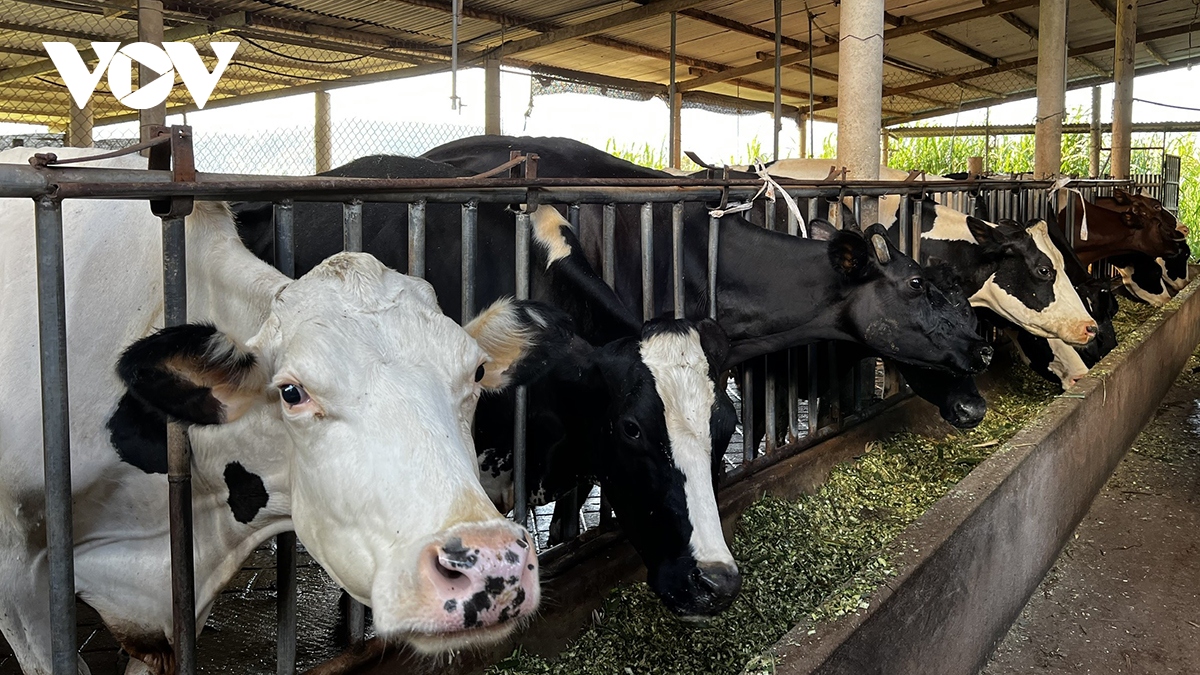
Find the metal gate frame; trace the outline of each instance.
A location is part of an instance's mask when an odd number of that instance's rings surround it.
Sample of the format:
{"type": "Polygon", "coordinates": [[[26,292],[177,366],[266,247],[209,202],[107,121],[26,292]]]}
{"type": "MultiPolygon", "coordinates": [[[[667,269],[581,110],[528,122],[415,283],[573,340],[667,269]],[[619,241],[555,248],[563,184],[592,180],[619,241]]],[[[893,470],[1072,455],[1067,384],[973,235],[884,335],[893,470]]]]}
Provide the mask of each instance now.
{"type": "MultiPolygon", "coordinates": [[[[273,201],[277,269],[294,277],[294,202],[299,201],[341,201],[345,250],[361,250],[363,202],[406,202],[409,215],[409,275],[425,275],[425,209],[429,203],[462,203],[462,258],[464,322],[474,313],[474,277],[478,202],[527,205],[515,214],[517,282],[513,293],[519,298],[529,298],[530,215],[540,203],[566,205],[571,226],[578,228],[580,204],[604,204],[602,276],[611,286],[614,282],[616,204],[641,203],[642,297],[653,298],[653,204],[672,203],[671,258],[675,317],[683,315],[683,206],[686,200],[721,204],[754,197],[759,182],[727,179],[537,179],[536,155],[514,156],[506,178],[430,179],[293,178],[198,173],[194,170],[190,126],[158,127],[152,140],[114,153],[60,162],[44,154],[30,167],[0,164],[0,197],[33,198],[35,215],[46,510],[51,586],[53,672],[57,675],[76,673],[75,617],[62,207],[63,199],[149,199],[152,213],[162,219],[165,322],[168,326],[186,322],[186,260],[184,222],[195,200],[263,199],[273,201]],[[73,168],[63,165],[142,150],[151,151],[148,170],[73,168]]],[[[969,202],[987,204],[994,219],[1046,218],[1050,182],[981,180],[938,183],[901,183],[885,181],[814,182],[778,181],[806,209],[809,220],[848,198],[857,217],[865,200],[888,194],[901,194],[899,229],[901,251],[919,254],[920,232],[912,227],[910,207],[930,198],[967,212],[969,202]]],[[[853,379],[852,409],[822,417],[820,403],[843,400],[839,382],[820,392],[816,371],[831,353],[832,344],[820,343],[763,356],[809,364],[809,426],[806,434],[799,435],[797,368],[787,370],[789,443],[776,448],[774,378],[768,375],[764,414],[767,439],[762,453],[744,433],[743,462],[719,481],[725,487],[871,417],[909,394],[901,385],[879,401],[865,386],[861,362],[853,379]]],[[[171,424],[168,449],[174,636],[178,673],[188,675],[195,671],[195,621],[190,448],[181,425],[171,424]]],[[[278,606],[277,673],[296,672],[296,534],[287,532],[277,536],[278,606]]],[[[520,391],[515,422],[514,464],[515,520],[528,525],[524,469],[526,396],[520,391]]],[[[716,273],[720,220],[710,217],[707,250],[711,317],[716,315],[716,273]]],[[[573,556],[588,555],[588,534],[543,553],[545,564],[565,564],[573,556]]],[[[359,604],[348,617],[354,639],[364,638],[363,609],[359,604]]],[[[1088,190],[1111,189],[1112,181],[1075,181],[1088,190]]],[[[743,421],[755,416],[750,396],[744,396],[743,421]]],[[[786,231],[796,236],[799,223],[788,213],[786,231]]],[[[652,319],[653,303],[645,302],[642,317],[652,319]]],[[[765,214],[773,224],[774,204],[767,204],[765,214]]]]}

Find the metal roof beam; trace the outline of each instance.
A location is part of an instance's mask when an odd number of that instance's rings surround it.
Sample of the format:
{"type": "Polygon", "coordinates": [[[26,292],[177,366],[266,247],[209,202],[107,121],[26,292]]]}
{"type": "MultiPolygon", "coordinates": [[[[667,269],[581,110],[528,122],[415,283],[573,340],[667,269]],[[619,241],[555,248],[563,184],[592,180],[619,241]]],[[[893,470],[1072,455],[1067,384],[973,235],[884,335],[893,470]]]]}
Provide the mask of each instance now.
{"type": "MultiPolygon", "coordinates": [[[[885,41],[909,35],[919,34],[964,22],[1036,5],[1039,0],[1005,0],[997,4],[949,14],[937,18],[924,21],[915,21],[906,25],[894,27],[885,31],[884,36],[885,41]]],[[[678,90],[690,90],[699,88],[729,79],[750,75],[772,69],[774,65],[774,59],[758,62],[699,77],[679,83],[678,90]]],[[[783,57],[783,64],[798,63],[808,59],[810,54],[813,58],[836,53],[840,47],[837,43],[815,47],[783,57]]]]}
{"type": "MultiPolygon", "coordinates": [[[[1038,40],[1038,32],[1037,28],[1031,25],[1012,12],[1008,12],[1000,15],[1001,18],[1012,26],[1036,41],[1038,40]]],[[[1111,76],[1111,71],[1108,71],[1098,64],[1085,57],[1075,57],[1075,60],[1081,63],[1099,75],[1107,75],[1111,76]]],[[[991,4],[996,0],[984,0],[985,4],[991,4]]]]}
{"type": "MultiPolygon", "coordinates": [[[[905,138],[1000,135],[1032,135],[1035,131],[1035,124],[1019,124],[1017,125],[994,125],[988,126],[974,125],[955,127],[932,127],[928,126],[908,127],[893,127],[888,129],[888,134],[894,137],[905,138]]],[[[1185,122],[1150,122],[1133,124],[1133,132],[1138,133],[1185,133],[1200,132],[1200,121],[1189,121],[1185,122]]],[[[1063,134],[1090,134],[1091,127],[1090,123],[1071,123],[1063,125],[1063,134]]],[[[1111,123],[1102,123],[1100,133],[1111,133],[1111,123]]]]}
{"type": "Polygon", "coordinates": [[[710,0],[656,0],[651,3],[581,23],[567,25],[536,36],[505,42],[497,48],[492,55],[502,57],[549,46],[563,41],[591,36],[625,25],[638,22],[664,14],[684,10],[710,0]]]}
{"type": "MultiPolygon", "coordinates": [[[[173,28],[164,32],[163,37],[164,41],[182,41],[209,34],[223,32],[244,24],[246,13],[238,12],[217,18],[209,24],[198,24],[173,28]]],[[[25,65],[0,70],[0,83],[55,72],[56,68],[49,58],[25,65]]],[[[114,41],[112,37],[32,26],[28,26],[4,22],[0,24],[0,30],[12,30],[51,35],[89,41],[114,41]]],[[[85,62],[95,60],[96,55],[90,48],[79,52],[85,62]]],[[[136,37],[120,42],[127,43],[136,41],[136,37]]]]}
{"type": "MultiPolygon", "coordinates": [[[[1091,4],[1095,7],[1111,21],[1115,26],[1116,22],[1116,15],[1114,10],[1108,6],[1104,0],[1090,0],[1091,4]]],[[[1158,50],[1147,41],[1143,45],[1147,52],[1158,62],[1163,65],[1169,65],[1169,60],[1158,50]]]]}

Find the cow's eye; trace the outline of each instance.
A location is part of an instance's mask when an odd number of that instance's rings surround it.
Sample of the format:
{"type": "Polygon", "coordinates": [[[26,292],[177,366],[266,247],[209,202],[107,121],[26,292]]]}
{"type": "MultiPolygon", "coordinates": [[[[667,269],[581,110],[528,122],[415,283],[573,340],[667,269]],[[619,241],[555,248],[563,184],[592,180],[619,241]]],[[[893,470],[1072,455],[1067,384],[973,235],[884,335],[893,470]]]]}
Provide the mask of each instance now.
{"type": "Polygon", "coordinates": [[[641,432],[640,428],[637,423],[629,420],[622,422],[622,429],[625,435],[631,439],[637,440],[636,439],[640,438],[641,432]]]}
{"type": "Polygon", "coordinates": [[[1044,266],[1039,266],[1035,271],[1038,276],[1044,279],[1049,279],[1052,277],[1053,271],[1051,268],[1044,266]]]}
{"type": "Polygon", "coordinates": [[[485,369],[484,365],[479,365],[475,373],[474,381],[477,383],[481,382],[485,374],[485,369]]]}
{"type": "Polygon", "coordinates": [[[296,406],[308,400],[308,396],[304,389],[298,385],[289,383],[279,387],[282,400],[290,406],[296,406]]]}
{"type": "Polygon", "coordinates": [[[919,292],[925,292],[925,282],[922,278],[918,277],[912,277],[908,282],[909,287],[913,290],[919,292]]]}

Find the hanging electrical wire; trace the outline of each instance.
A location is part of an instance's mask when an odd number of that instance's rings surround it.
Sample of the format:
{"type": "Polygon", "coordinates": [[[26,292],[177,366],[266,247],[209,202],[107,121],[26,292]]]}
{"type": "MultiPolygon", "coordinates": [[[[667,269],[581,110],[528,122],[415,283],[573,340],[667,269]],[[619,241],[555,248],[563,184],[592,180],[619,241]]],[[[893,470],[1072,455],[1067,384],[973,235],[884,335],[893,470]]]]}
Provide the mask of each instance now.
{"type": "Polygon", "coordinates": [[[377,49],[367,54],[343,59],[325,60],[311,59],[288,54],[268,47],[244,35],[238,35],[239,39],[246,42],[261,50],[280,57],[300,62],[316,64],[324,64],[329,65],[353,62],[368,58],[376,54],[387,51],[391,49],[386,47],[377,49]]]}

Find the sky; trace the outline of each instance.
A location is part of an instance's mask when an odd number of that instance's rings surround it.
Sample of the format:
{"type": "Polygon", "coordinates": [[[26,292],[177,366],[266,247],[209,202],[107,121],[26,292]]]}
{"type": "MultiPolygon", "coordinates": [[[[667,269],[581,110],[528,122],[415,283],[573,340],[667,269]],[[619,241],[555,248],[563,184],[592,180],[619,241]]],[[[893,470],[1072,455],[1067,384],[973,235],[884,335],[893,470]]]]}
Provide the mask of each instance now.
{"type": "MultiPolygon", "coordinates": [[[[525,73],[505,70],[501,75],[502,132],[512,135],[549,135],[573,137],[601,148],[612,138],[620,147],[641,147],[647,143],[655,152],[665,151],[668,128],[668,110],[662,100],[634,101],[568,93],[530,97],[531,78],[525,73]]],[[[331,98],[334,120],[357,119],[459,124],[483,127],[483,70],[470,68],[458,74],[458,94],[464,105],[457,111],[451,109],[449,73],[333,90],[331,98]]],[[[712,163],[748,160],[748,143],[757,138],[769,154],[772,124],[768,114],[734,116],[693,109],[682,110],[682,146],[712,163]]],[[[298,96],[187,114],[187,122],[200,131],[246,134],[286,127],[307,127],[313,123],[313,95],[298,96]]],[[[1200,71],[1180,70],[1136,78],[1134,98],[1200,109],[1200,71]]],[[[1037,103],[1032,99],[930,120],[923,123],[948,126],[980,124],[988,117],[993,124],[1034,122],[1037,103]]],[[[1137,121],[1200,120],[1200,113],[1156,106],[1135,102],[1134,117],[1137,121]]],[[[793,120],[785,120],[780,144],[783,157],[798,156],[798,131],[793,120]]],[[[95,138],[128,137],[136,133],[133,123],[96,128],[95,138]]],[[[1067,109],[1091,110],[1091,90],[1067,92],[1067,109]]],[[[1111,120],[1112,84],[1102,87],[1102,118],[1111,120]]],[[[817,122],[816,146],[819,151],[825,138],[835,131],[835,125],[817,122]]],[[[45,129],[0,123],[0,134],[45,129]]],[[[183,121],[177,115],[168,122],[183,121]]]]}

